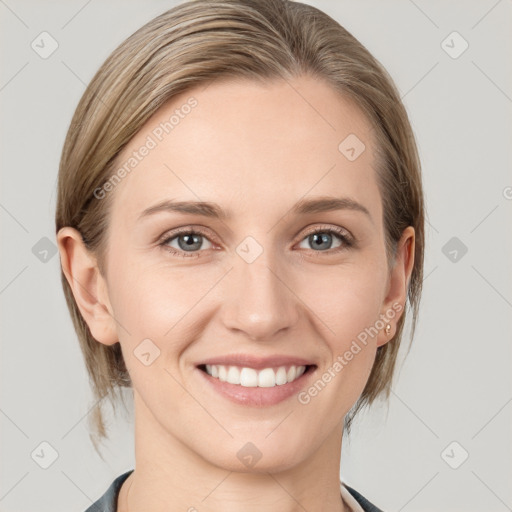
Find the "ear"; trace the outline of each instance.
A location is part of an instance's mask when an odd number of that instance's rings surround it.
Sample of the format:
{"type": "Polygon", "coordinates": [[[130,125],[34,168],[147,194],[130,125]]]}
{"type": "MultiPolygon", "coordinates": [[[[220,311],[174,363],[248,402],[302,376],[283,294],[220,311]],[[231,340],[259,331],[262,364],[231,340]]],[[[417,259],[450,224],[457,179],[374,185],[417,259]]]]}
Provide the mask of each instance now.
{"type": "Polygon", "coordinates": [[[392,329],[386,334],[385,326],[379,333],[377,340],[377,347],[382,346],[392,339],[396,332],[396,326],[405,309],[405,304],[407,297],[407,290],[414,264],[415,248],[415,231],[412,226],[408,226],[403,232],[398,244],[395,263],[389,275],[386,295],[382,306],[381,317],[387,325],[388,322],[392,329]]]}
{"type": "Polygon", "coordinates": [[[111,305],[108,298],[107,284],[98,267],[96,259],[91,251],[86,248],[79,230],[69,227],[65,227],[60,229],[57,235],[57,239],[62,269],[70,286],[78,307],[91,332],[92,336],[98,341],[106,345],[114,345],[118,340],[116,326],[111,305]]]}

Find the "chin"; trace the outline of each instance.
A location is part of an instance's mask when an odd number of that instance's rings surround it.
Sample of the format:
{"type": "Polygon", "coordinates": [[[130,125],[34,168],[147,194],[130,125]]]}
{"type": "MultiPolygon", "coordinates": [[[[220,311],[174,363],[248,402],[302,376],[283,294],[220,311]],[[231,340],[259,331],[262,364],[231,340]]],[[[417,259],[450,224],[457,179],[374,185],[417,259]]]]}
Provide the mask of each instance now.
{"type": "Polygon", "coordinates": [[[309,451],[305,445],[305,438],[290,439],[289,432],[283,431],[280,435],[273,433],[265,439],[266,434],[244,435],[238,435],[233,439],[223,443],[219,440],[210,440],[210,449],[207,453],[204,449],[197,453],[210,463],[225,470],[241,473],[261,474],[282,472],[290,469],[302,463],[307,457],[309,452],[315,450],[313,445],[309,451]],[[215,451],[211,451],[212,445],[217,447],[215,451]]]}

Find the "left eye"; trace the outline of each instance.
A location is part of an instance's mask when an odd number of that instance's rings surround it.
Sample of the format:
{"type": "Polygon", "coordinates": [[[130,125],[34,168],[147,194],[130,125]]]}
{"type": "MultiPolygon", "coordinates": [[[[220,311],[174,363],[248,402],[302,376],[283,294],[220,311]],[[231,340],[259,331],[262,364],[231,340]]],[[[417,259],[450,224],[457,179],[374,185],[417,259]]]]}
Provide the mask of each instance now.
{"type": "Polygon", "coordinates": [[[322,252],[323,251],[339,247],[343,245],[349,245],[349,244],[345,236],[342,235],[333,230],[318,230],[308,235],[303,239],[301,243],[309,243],[313,248],[318,249],[322,252]],[[333,246],[333,236],[339,240],[338,245],[333,246]],[[344,244],[340,243],[344,241],[344,244]]]}

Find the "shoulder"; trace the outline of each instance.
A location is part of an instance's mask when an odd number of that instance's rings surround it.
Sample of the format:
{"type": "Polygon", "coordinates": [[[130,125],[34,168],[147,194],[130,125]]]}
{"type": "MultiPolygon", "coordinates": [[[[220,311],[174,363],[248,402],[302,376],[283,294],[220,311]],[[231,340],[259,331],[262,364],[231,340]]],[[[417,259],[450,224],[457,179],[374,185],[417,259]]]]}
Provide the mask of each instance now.
{"type": "Polygon", "coordinates": [[[353,499],[356,501],[360,508],[354,508],[354,510],[361,510],[364,512],[384,512],[372,503],[356,490],[346,484],[342,482],[341,486],[342,490],[342,496],[343,494],[343,488],[345,488],[353,499]]]}
{"type": "Polygon", "coordinates": [[[119,493],[119,491],[123,483],[134,470],[131,470],[119,476],[112,482],[110,486],[102,496],[88,508],[85,512],[117,512],[117,500],[119,493]]]}

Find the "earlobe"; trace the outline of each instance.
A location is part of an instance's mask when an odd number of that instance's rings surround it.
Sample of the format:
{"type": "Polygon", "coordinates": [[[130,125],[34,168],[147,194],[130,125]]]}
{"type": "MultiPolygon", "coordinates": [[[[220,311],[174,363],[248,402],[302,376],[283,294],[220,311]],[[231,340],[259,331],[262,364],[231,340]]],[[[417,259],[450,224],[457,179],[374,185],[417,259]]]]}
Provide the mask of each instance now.
{"type": "Polygon", "coordinates": [[[407,298],[407,292],[410,279],[414,265],[415,247],[415,232],[413,226],[408,226],[403,232],[397,247],[397,252],[394,266],[390,274],[387,294],[383,303],[383,309],[380,317],[384,319],[385,325],[379,334],[377,342],[378,347],[384,345],[393,338],[396,332],[398,322],[404,311],[407,298]],[[390,325],[389,329],[386,325],[390,325]]]}
{"type": "Polygon", "coordinates": [[[98,268],[96,258],[85,246],[79,231],[71,227],[64,227],[57,233],[57,239],[62,269],[70,286],[78,307],[91,332],[92,336],[98,341],[106,345],[112,345],[118,341],[116,326],[108,296],[106,283],[98,268]]]}

